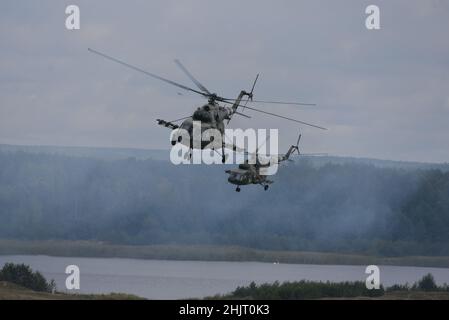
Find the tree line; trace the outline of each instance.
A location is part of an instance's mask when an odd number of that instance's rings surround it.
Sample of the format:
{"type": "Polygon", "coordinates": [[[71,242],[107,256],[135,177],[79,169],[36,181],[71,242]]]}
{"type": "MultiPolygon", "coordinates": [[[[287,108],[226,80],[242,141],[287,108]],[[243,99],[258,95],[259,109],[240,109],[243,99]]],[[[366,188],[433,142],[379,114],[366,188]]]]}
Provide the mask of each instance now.
{"type": "Polygon", "coordinates": [[[236,193],[233,186],[228,184],[224,172],[227,166],[174,166],[170,162],[154,160],[118,159],[113,160],[83,157],[20,152],[0,152],[0,238],[31,240],[61,239],[70,240],[95,240],[121,244],[199,244],[234,245],[273,250],[292,250],[358,253],[387,256],[414,255],[449,255],[449,174],[446,170],[427,168],[381,167],[368,163],[337,163],[320,161],[319,165],[309,158],[303,158],[283,166],[273,178],[275,182],[267,192],[257,186],[243,187],[241,193],[236,193]]]}

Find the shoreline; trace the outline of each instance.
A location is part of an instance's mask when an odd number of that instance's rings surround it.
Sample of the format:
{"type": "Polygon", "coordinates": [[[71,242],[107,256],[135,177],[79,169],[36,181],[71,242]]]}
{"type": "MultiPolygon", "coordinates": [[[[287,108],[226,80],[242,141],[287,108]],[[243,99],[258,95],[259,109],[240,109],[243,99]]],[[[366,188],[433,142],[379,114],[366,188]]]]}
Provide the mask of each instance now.
{"type": "Polygon", "coordinates": [[[57,257],[109,258],[119,258],[151,260],[200,261],[258,262],[293,264],[322,265],[380,265],[418,267],[449,268],[449,256],[414,256],[392,257],[380,257],[357,254],[318,252],[290,251],[273,251],[234,246],[198,245],[119,245],[93,241],[46,240],[40,241],[0,240],[0,255],[41,255],[57,257]]]}

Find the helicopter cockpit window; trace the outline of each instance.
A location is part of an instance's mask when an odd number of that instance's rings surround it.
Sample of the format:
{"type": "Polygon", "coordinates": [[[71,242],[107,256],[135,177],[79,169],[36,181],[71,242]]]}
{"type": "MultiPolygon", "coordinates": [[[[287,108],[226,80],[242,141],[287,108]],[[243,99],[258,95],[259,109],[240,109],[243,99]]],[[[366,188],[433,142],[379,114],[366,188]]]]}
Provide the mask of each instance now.
{"type": "Polygon", "coordinates": [[[241,175],[235,172],[233,172],[230,174],[230,178],[241,180],[241,175]]]}

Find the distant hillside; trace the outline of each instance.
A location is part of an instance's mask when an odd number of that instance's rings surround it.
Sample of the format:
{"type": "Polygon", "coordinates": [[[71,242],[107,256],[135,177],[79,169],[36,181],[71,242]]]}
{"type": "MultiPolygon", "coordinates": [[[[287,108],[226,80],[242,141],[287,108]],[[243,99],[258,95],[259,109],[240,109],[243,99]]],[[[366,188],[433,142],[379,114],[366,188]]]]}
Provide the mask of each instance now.
{"type": "MultiPolygon", "coordinates": [[[[14,145],[0,144],[0,152],[8,153],[21,152],[40,154],[48,154],[84,157],[108,160],[121,160],[131,158],[139,160],[153,159],[154,160],[169,160],[170,150],[123,148],[89,147],[75,147],[53,146],[38,146],[14,145]]],[[[339,164],[349,164],[347,163],[373,165],[378,167],[391,168],[424,169],[439,169],[445,171],[449,171],[449,163],[426,163],[407,161],[401,161],[385,160],[366,158],[347,157],[335,156],[305,156],[300,157],[308,160],[312,165],[321,166],[328,163],[339,164]]]]}
{"type": "Polygon", "coordinates": [[[53,293],[38,292],[16,285],[11,283],[5,282],[0,281],[0,300],[140,300],[144,298],[126,294],[119,294],[115,293],[107,294],[70,294],[59,292],[52,294],[53,293]]]}
{"type": "Polygon", "coordinates": [[[162,260],[209,261],[254,261],[272,263],[327,265],[360,265],[365,266],[373,264],[378,265],[384,265],[428,267],[449,268],[449,256],[415,256],[385,257],[340,253],[285,251],[275,250],[271,251],[233,246],[215,245],[187,245],[183,244],[175,245],[170,244],[160,245],[132,245],[114,244],[96,241],[42,240],[25,241],[0,239],[0,255],[38,255],[72,257],[132,258],[137,259],[162,260]]]}
{"type": "MultiPolygon", "coordinates": [[[[258,186],[243,187],[241,193],[235,193],[235,187],[227,182],[226,166],[185,165],[175,166],[169,162],[147,158],[129,157],[125,151],[92,150],[92,156],[57,153],[45,148],[13,150],[9,147],[0,152],[0,238],[26,240],[90,240],[132,245],[177,244],[238,246],[269,250],[319,251],[387,256],[437,255],[449,257],[449,172],[436,165],[391,162],[363,159],[304,157],[282,165],[268,191],[258,186]]],[[[72,152],[80,149],[67,148],[72,152]]]]}
{"type": "Polygon", "coordinates": [[[50,154],[68,156],[86,157],[107,160],[117,160],[131,158],[135,158],[141,160],[147,159],[160,160],[166,160],[169,153],[169,150],[153,150],[129,148],[110,148],[88,147],[70,147],[48,146],[25,146],[0,144],[0,152],[8,153],[23,152],[38,154],[50,154]]]}
{"type": "Polygon", "coordinates": [[[366,158],[345,157],[333,156],[312,156],[314,157],[303,156],[303,158],[310,160],[313,164],[317,166],[321,166],[329,163],[336,164],[356,164],[371,165],[382,168],[397,168],[414,170],[419,169],[439,169],[443,171],[449,171],[449,163],[427,163],[407,161],[401,161],[385,160],[366,158]]]}

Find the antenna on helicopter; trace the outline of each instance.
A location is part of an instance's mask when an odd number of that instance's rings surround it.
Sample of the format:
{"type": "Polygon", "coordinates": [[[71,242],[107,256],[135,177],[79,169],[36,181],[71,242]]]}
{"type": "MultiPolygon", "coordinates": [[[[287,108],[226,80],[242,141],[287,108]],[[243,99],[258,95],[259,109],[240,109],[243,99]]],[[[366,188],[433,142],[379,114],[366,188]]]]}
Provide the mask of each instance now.
{"type": "Polygon", "coordinates": [[[248,96],[248,99],[247,99],[243,108],[242,111],[243,112],[246,106],[250,99],[252,103],[253,101],[253,95],[254,89],[259,77],[259,74],[257,74],[251,90],[248,96]]]}
{"type": "MultiPolygon", "coordinates": [[[[242,106],[238,104],[238,103],[239,100],[237,98],[233,104],[232,111],[232,112],[229,116],[229,118],[227,122],[227,124],[229,124],[232,118],[233,114],[237,114],[241,116],[247,117],[243,112],[248,102],[253,99],[253,94],[256,83],[259,77],[259,74],[257,74],[256,78],[252,86],[250,93],[248,93],[244,91],[242,91],[240,95],[245,95],[249,98],[247,98],[244,105],[242,106]],[[243,113],[238,112],[237,109],[239,106],[243,107],[242,112],[243,113]]],[[[227,103],[224,101],[223,101],[223,102],[227,103]]]]}

